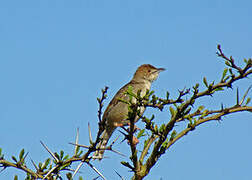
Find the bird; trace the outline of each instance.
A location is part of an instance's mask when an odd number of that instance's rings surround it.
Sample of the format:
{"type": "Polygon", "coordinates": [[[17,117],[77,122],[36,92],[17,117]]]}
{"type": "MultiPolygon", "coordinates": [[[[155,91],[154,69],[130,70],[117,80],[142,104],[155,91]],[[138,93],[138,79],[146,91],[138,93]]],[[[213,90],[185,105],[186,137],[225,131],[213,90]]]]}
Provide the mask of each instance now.
{"type": "MultiPolygon", "coordinates": [[[[134,74],[133,78],[117,92],[105,110],[103,114],[102,121],[105,122],[105,127],[101,135],[100,140],[96,147],[96,150],[93,156],[94,159],[99,159],[99,160],[103,159],[104,151],[109,140],[116,128],[123,126],[126,124],[128,116],[128,105],[124,102],[120,101],[120,98],[124,100],[129,101],[129,95],[125,94],[129,87],[132,86],[132,91],[135,95],[140,89],[140,95],[142,98],[151,87],[151,84],[156,80],[160,72],[166,70],[163,68],[157,68],[152,65],[148,64],[144,64],[139,66],[134,74]]],[[[144,113],[146,107],[140,107],[140,116],[144,113]]],[[[137,116],[134,122],[136,122],[141,118],[137,116]]],[[[132,98],[132,102],[136,102],[136,98],[132,98]]],[[[128,122],[129,124],[129,119],[128,122]]]]}

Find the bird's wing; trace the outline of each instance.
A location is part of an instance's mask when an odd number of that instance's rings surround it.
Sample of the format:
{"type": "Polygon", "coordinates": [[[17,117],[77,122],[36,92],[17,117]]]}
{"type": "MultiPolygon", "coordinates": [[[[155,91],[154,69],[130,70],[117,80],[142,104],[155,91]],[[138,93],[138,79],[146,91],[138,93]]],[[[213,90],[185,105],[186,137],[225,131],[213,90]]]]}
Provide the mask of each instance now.
{"type": "Polygon", "coordinates": [[[110,102],[105,111],[103,115],[103,119],[105,117],[107,117],[107,115],[110,111],[113,108],[120,103],[124,103],[122,102],[118,99],[122,99],[127,101],[129,100],[129,96],[124,93],[124,92],[128,90],[128,88],[130,85],[130,83],[128,83],[122,87],[116,94],[112,100],[110,102]]]}

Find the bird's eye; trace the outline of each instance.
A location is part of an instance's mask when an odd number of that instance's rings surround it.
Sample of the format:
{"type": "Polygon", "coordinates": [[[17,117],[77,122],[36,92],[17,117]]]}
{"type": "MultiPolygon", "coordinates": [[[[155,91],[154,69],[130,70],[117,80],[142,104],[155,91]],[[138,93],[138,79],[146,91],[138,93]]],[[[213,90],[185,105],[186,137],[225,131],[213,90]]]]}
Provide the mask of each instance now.
{"type": "Polygon", "coordinates": [[[148,72],[150,73],[151,71],[149,68],[148,72]]]}

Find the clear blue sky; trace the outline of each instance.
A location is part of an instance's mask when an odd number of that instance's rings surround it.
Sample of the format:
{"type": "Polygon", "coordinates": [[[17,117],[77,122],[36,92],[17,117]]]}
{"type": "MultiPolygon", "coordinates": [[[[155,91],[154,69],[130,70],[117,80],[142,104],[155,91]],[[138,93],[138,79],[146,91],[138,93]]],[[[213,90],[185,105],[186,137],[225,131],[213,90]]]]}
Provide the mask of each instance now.
{"type": "MultiPolygon", "coordinates": [[[[53,151],[64,150],[70,154],[73,148],[68,142],[73,142],[77,127],[80,127],[80,144],[88,144],[87,125],[89,121],[94,135],[97,129],[97,106],[96,97],[100,96],[100,89],[106,85],[110,87],[106,104],[120,87],[129,81],[137,67],[145,62],[167,69],[154,84],[152,89],[156,91],[157,95],[164,96],[167,89],[173,98],[177,96],[177,89],[191,86],[197,82],[201,82],[205,75],[209,80],[220,79],[219,75],[224,67],[224,63],[216,56],[216,45],[220,42],[226,55],[232,55],[238,61],[242,62],[243,58],[248,58],[252,56],[252,31],[251,14],[252,0],[211,0],[206,1],[198,0],[187,1],[113,0],[109,1],[101,0],[76,0],[72,1],[60,0],[9,0],[0,2],[0,134],[0,146],[5,154],[5,159],[11,159],[10,155],[17,154],[23,148],[29,152],[28,165],[31,166],[30,157],[37,163],[43,161],[49,156],[38,140],[42,140],[53,151]]],[[[251,166],[252,138],[251,132],[252,116],[248,112],[227,116],[222,123],[212,122],[201,126],[173,146],[167,154],[162,157],[146,179],[150,180],[162,178],[176,180],[192,179],[217,180],[252,180],[251,166]]],[[[128,160],[113,153],[106,153],[110,158],[93,164],[109,179],[119,179],[114,170],[129,180],[131,173],[120,165],[120,161],[128,160]]],[[[211,99],[202,99],[212,108],[220,106],[221,102],[228,106],[235,102],[235,91],[229,90],[227,95],[220,94],[211,99]]],[[[85,166],[81,169],[84,179],[91,179],[97,176],[91,168],[85,166]]],[[[0,179],[13,179],[14,173],[13,169],[8,169],[0,174],[0,179]]],[[[169,116],[167,112],[159,113],[155,111],[158,123],[167,121],[169,116]]],[[[235,84],[234,87],[241,86],[240,92],[244,92],[251,83],[250,79],[235,84]]],[[[116,144],[115,148],[127,154],[129,148],[125,142],[121,144],[116,144]]],[[[19,176],[24,178],[23,173],[18,172],[19,176]]],[[[147,109],[146,115],[153,113],[147,109]]],[[[140,128],[143,123],[139,122],[140,128]]]]}

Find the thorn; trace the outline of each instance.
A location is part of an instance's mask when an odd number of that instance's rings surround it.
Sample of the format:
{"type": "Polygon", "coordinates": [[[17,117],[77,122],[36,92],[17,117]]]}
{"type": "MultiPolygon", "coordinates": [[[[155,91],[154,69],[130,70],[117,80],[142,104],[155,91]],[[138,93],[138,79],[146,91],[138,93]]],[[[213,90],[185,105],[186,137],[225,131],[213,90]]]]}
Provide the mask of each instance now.
{"type": "Polygon", "coordinates": [[[93,143],[91,132],[90,124],[88,122],[88,126],[89,136],[89,140],[90,144],[94,144],[93,143]]]}
{"type": "Polygon", "coordinates": [[[117,175],[122,179],[120,180],[124,180],[124,179],[116,170],[114,170],[117,175]]]}
{"type": "Polygon", "coordinates": [[[31,161],[37,172],[39,169],[36,165],[34,161],[30,158],[31,161]]]}
{"type": "MultiPolygon", "coordinates": [[[[129,132],[128,129],[123,126],[120,126],[121,128],[127,132],[129,132]]],[[[119,130],[121,133],[125,135],[125,133],[123,133],[123,132],[119,130]]]]}
{"type": "MultiPolygon", "coordinates": [[[[78,143],[79,139],[79,128],[77,128],[76,137],[75,144],[79,144],[78,143]]],[[[77,150],[78,146],[76,145],[74,151],[74,155],[77,155],[77,150]]]]}
{"type": "Polygon", "coordinates": [[[87,162],[88,165],[101,177],[105,180],[107,179],[102,175],[102,173],[101,173],[91,164],[89,163],[91,162],[87,162]]]}
{"type": "Polygon", "coordinates": [[[240,105],[239,102],[239,90],[237,86],[236,97],[237,102],[236,105],[240,105]]]}
{"type": "Polygon", "coordinates": [[[224,107],[223,108],[223,103],[221,103],[221,111],[223,111],[224,107]]]}
{"type": "Polygon", "coordinates": [[[111,146],[118,140],[119,136],[120,135],[118,135],[111,144],[110,146],[111,146]]]}
{"type": "Polygon", "coordinates": [[[48,152],[55,160],[58,164],[59,160],[56,156],[55,156],[53,152],[51,151],[50,150],[41,140],[40,142],[42,145],[48,152]]]}
{"type": "Polygon", "coordinates": [[[24,161],[25,160],[29,152],[27,152],[24,157],[24,161]]]}
{"type": "Polygon", "coordinates": [[[89,146],[83,145],[78,144],[69,142],[69,144],[81,147],[86,148],[87,148],[88,150],[89,146]]]}
{"type": "MultiPolygon", "coordinates": [[[[76,171],[74,169],[66,168],[63,169],[66,170],[73,172],[76,171]]],[[[79,171],[80,174],[84,173],[80,171],[79,171]]]]}
{"type": "Polygon", "coordinates": [[[42,180],[45,180],[49,175],[50,174],[58,167],[56,166],[54,167],[44,176],[42,180]]]}
{"type": "Polygon", "coordinates": [[[85,162],[81,161],[79,165],[77,167],[72,176],[72,180],[73,179],[75,175],[76,175],[80,168],[83,164],[85,162]]]}
{"type": "Polygon", "coordinates": [[[217,120],[218,123],[220,124],[222,120],[220,116],[217,120]]]}
{"type": "MultiPolygon", "coordinates": [[[[128,135],[122,131],[118,130],[118,131],[124,135],[124,139],[119,143],[121,143],[125,140],[127,139],[128,141],[128,135]]],[[[124,130],[125,130],[125,129],[124,128],[124,130]]]]}
{"type": "MultiPolygon", "coordinates": [[[[103,156],[102,158],[98,156],[89,156],[88,159],[93,159],[94,160],[98,159],[99,160],[109,158],[108,156],[103,156]]],[[[106,150],[106,149],[105,148],[105,150],[106,150]]]]}
{"type": "Polygon", "coordinates": [[[118,151],[112,149],[109,151],[111,151],[125,157],[127,156],[122,153],[118,151]]]}
{"type": "Polygon", "coordinates": [[[233,90],[232,84],[227,84],[227,88],[229,88],[233,90]]]}
{"type": "Polygon", "coordinates": [[[245,100],[248,93],[252,87],[252,86],[251,84],[245,93],[240,103],[238,104],[241,105],[242,105],[244,101],[245,100]]]}
{"type": "Polygon", "coordinates": [[[8,166],[4,166],[2,170],[0,170],[0,173],[4,171],[7,167],[8,166]]]}

